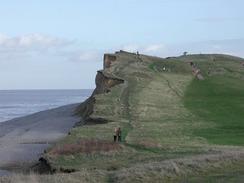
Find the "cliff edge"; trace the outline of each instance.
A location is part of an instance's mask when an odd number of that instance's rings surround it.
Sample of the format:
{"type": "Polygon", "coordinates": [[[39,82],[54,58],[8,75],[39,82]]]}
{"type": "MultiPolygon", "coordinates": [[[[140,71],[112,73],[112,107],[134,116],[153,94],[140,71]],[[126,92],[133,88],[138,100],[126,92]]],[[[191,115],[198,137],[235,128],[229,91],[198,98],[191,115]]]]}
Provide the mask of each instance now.
{"type": "MultiPolygon", "coordinates": [[[[216,167],[221,167],[226,170],[236,167],[244,167],[244,153],[243,149],[244,141],[243,106],[241,102],[244,98],[244,74],[243,59],[227,55],[215,54],[186,55],[178,57],[160,58],[134,53],[120,51],[113,54],[104,54],[103,69],[97,72],[96,81],[96,88],[90,98],[77,107],[77,112],[83,120],[75,126],[65,138],[47,151],[43,157],[50,166],[53,172],[86,172],[88,182],[96,180],[100,182],[133,182],[140,181],[147,182],[152,180],[157,181],[179,178],[188,175],[195,175],[196,172],[200,172],[198,176],[209,175],[216,170],[216,167]],[[122,127],[122,143],[113,142],[113,131],[115,127],[122,127]]],[[[239,168],[236,177],[241,177],[239,168]]]]}

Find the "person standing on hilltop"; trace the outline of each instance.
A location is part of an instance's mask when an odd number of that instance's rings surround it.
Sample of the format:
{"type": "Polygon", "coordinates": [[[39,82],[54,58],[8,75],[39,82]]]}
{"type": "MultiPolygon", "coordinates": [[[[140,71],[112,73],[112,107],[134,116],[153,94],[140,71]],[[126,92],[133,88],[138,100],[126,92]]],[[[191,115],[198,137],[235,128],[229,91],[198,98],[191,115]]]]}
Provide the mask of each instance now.
{"type": "Polygon", "coordinates": [[[120,127],[116,127],[114,130],[114,142],[119,141],[117,142],[121,142],[121,133],[122,135],[121,128],[120,127]]]}
{"type": "Polygon", "coordinates": [[[121,142],[121,140],[122,132],[120,126],[118,129],[118,141],[121,142]]]}
{"type": "Polygon", "coordinates": [[[118,141],[117,140],[118,135],[119,131],[119,128],[116,127],[114,130],[114,142],[118,141]]]}

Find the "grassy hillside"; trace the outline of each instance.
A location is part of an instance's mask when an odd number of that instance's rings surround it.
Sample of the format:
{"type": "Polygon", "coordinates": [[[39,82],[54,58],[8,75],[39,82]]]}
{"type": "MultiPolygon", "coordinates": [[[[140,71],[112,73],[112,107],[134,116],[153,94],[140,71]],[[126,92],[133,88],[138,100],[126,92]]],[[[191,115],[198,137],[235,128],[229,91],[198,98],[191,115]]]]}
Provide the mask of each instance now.
{"type": "MultiPolygon", "coordinates": [[[[244,73],[243,59],[225,55],[191,55],[164,59],[160,58],[123,52],[119,52],[113,55],[117,58],[109,67],[103,70],[103,74],[107,77],[123,79],[124,83],[111,87],[109,92],[93,95],[95,103],[92,107],[92,112],[85,124],[72,129],[69,135],[49,150],[44,156],[56,172],[65,171],[77,171],[62,179],[63,182],[70,182],[70,176],[77,177],[77,181],[81,179],[85,182],[129,182],[179,182],[184,181],[186,176],[192,175],[191,182],[205,182],[205,180],[221,180],[212,175],[218,171],[218,167],[226,167],[219,172],[226,176],[226,180],[230,180],[231,174],[224,173],[236,166],[238,170],[244,168],[243,163],[238,164],[244,157],[243,147],[244,143],[244,73]],[[113,129],[119,125],[122,129],[122,143],[113,143],[113,129]],[[191,61],[199,68],[205,80],[198,80],[192,73],[191,61]]],[[[240,180],[243,176],[243,171],[236,171],[236,180],[240,180]]]]}
{"type": "Polygon", "coordinates": [[[205,121],[205,124],[211,127],[204,129],[198,129],[194,131],[194,135],[203,137],[209,141],[207,143],[223,145],[244,145],[244,112],[243,114],[244,108],[244,84],[243,82],[244,68],[241,60],[230,56],[214,55],[210,55],[204,59],[196,62],[206,77],[205,81],[194,80],[189,84],[185,93],[184,102],[185,106],[194,114],[205,121]],[[212,59],[207,59],[208,57],[212,57],[212,59]]]}
{"type": "Polygon", "coordinates": [[[229,145],[244,145],[244,106],[244,85],[242,84],[243,80],[233,77],[219,76],[215,76],[200,82],[197,80],[195,80],[189,85],[185,95],[184,102],[186,107],[202,119],[204,119],[205,123],[211,127],[204,129],[198,129],[194,131],[194,135],[203,137],[208,140],[208,142],[212,144],[229,145]]]}

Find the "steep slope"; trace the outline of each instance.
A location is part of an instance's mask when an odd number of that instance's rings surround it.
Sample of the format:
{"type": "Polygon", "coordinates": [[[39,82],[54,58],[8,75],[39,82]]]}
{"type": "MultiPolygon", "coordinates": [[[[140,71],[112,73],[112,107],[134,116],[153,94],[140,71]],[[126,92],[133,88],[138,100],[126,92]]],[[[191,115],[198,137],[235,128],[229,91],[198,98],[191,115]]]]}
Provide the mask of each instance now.
{"type": "Polygon", "coordinates": [[[83,119],[64,139],[46,153],[44,157],[51,166],[53,171],[89,171],[88,175],[98,176],[104,181],[134,182],[139,181],[150,182],[157,173],[157,181],[169,177],[181,176],[199,171],[205,172],[216,166],[231,166],[237,162],[243,161],[244,152],[242,148],[244,140],[243,106],[244,88],[244,72],[243,59],[224,55],[193,55],[170,58],[165,59],[120,51],[113,54],[104,54],[104,69],[98,72],[96,79],[96,88],[91,96],[87,101],[80,105],[77,111],[83,119]],[[112,143],[113,129],[119,125],[122,129],[123,143],[112,143]],[[194,164],[191,160],[196,160],[199,164],[194,164]],[[238,147],[220,145],[238,145],[238,147]]]}

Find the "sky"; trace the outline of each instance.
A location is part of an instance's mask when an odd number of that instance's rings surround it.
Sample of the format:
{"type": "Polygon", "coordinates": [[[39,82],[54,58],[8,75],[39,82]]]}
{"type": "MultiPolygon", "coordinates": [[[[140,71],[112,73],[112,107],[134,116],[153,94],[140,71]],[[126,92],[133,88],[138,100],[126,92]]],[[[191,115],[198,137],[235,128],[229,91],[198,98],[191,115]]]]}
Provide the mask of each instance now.
{"type": "Polygon", "coordinates": [[[141,53],[163,57],[180,55],[185,51],[192,53],[221,53],[244,57],[244,0],[150,0],[74,0],[70,1],[64,0],[22,0],[0,0],[1,4],[0,9],[0,90],[15,89],[87,89],[94,88],[96,71],[102,68],[103,53],[108,52],[113,52],[121,49],[134,52],[138,50],[141,53]]]}

